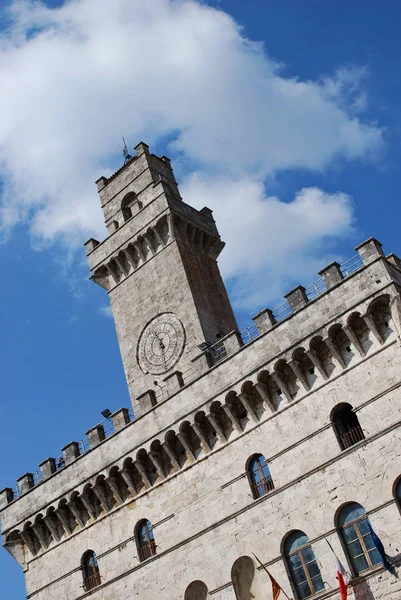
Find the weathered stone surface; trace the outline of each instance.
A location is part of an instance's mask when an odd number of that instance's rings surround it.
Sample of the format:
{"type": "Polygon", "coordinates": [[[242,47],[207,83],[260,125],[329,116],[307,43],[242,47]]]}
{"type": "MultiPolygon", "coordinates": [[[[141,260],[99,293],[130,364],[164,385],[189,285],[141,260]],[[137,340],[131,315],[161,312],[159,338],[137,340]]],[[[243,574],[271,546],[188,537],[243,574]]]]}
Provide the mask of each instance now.
{"type": "MultiPolygon", "coordinates": [[[[4,545],[25,570],[28,597],[37,600],[76,600],[85,597],[80,559],[89,548],[97,553],[102,583],[92,597],[101,600],[163,599],[174,600],[198,600],[199,596],[184,594],[190,583],[204,581],[213,600],[263,600],[271,596],[271,583],[263,571],[251,572],[252,589],[236,595],[234,586],[248,578],[237,562],[241,556],[252,566],[254,552],[268,567],[290,598],[296,598],[283,555],[283,541],[291,530],[301,530],[310,538],[328,597],[338,598],[338,587],[329,542],[347,569],[352,569],[336,528],[338,509],[349,501],[363,504],[399,575],[401,525],[400,502],[395,496],[401,471],[401,371],[399,271],[380,252],[380,243],[370,239],[358,249],[365,265],[342,280],[335,264],[322,271],[328,289],[308,304],[301,286],[287,296],[294,313],[276,325],[267,309],[255,317],[260,335],[244,346],[230,315],[221,321],[228,299],[211,300],[223,291],[207,241],[191,227],[171,223],[172,243],[163,246],[136,270],[110,289],[120,346],[137,418],[130,423],[127,408],[112,414],[115,433],[105,441],[99,425],[88,431],[92,451],[80,455],[76,441],[63,448],[67,466],[35,487],[32,475],[24,475],[22,496],[14,502],[11,490],[0,491],[0,506],[4,545]],[[186,329],[185,347],[173,367],[161,375],[146,373],[138,367],[136,346],[141,330],[157,313],[175,311],[186,329]],[[266,495],[255,500],[245,471],[251,455],[265,455],[274,484],[266,495]],[[355,443],[344,449],[343,439],[331,422],[334,409],[345,402],[351,405],[362,429],[355,443]],[[141,563],[134,537],[140,520],[147,519],[154,525],[156,555],[141,563]],[[212,361],[207,349],[218,332],[227,351],[224,362],[212,361]]],[[[121,172],[99,183],[106,220],[118,219],[125,188],[141,195],[144,208],[89,253],[93,272],[129,239],[157,215],[154,191],[169,182],[174,201],[165,198],[157,208],[185,219],[204,233],[217,236],[210,214],[195,211],[181,202],[168,160],[155,158],[144,143],[138,146],[136,155],[121,172]]],[[[349,594],[351,600],[395,599],[401,596],[401,580],[378,567],[353,580],[349,594]]],[[[157,357],[170,342],[162,326],[148,342],[157,357]]],[[[194,594],[203,590],[199,583],[190,587],[194,594]]]]}

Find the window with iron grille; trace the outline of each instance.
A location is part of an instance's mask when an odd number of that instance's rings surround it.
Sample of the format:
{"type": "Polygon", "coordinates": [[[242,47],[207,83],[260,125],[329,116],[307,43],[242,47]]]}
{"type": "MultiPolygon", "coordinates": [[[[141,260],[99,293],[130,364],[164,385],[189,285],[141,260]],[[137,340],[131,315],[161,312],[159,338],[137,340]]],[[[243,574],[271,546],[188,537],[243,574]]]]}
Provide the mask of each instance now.
{"type": "Polygon", "coordinates": [[[377,549],[372,537],[367,516],[363,507],[356,503],[348,503],[341,511],[338,518],[338,523],[344,544],[355,573],[358,574],[362,573],[383,562],[377,549]]]}
{"type": "Polygon", "coordinates": [[[136,540],[138,551],[139,558],[141,562],[147,559],[156,554],[156,546],[153,532],[151,523],[147,520],[143,520],[138,524],[137,529],[136,536],[136,540]]]}
{"type": "Polygon", "coordinates": [[[351,405],[347,403],[342,403],[335,408],[332,414],[332,421],[335,432],[340,445],[341,450],[344,450],[352,446],[365,439],[365,436],[359,422],[358,418],[351,405]]]}
{"type": "Polygon", "coordinates": [[[87,591],[91,590],[101,584],[101,578],[98,564],[95,552],[88,550],[83,556],[81,561],[82,565],[83,575],[84,590],[87,591]]]}
{"type": "Polygon", "coordinates": [[[316,594],[324,590],[324,585],[320,570],[310,543],[307,536],[301,531],[295,531],[290,534],[285,543],[284,550],[292,582],[299,600],[301,600],[312,597],[316,594]]]}
{"type": "Polygon", "coordinates": [[[269,469],[268,465],[263,455],[257,454],[252,457],[248,462],[248,475],[253,496],[256,499],[274,490],[274,484],[269,469]]]}

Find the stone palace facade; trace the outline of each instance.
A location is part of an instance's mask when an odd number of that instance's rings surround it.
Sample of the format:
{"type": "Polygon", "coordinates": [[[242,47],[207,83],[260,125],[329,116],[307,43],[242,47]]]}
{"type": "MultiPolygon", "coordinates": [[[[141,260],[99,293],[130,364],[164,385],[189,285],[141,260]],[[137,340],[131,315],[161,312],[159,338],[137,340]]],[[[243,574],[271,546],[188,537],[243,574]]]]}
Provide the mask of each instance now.
{"type": "Polygon", "coordinates": [[[266,308],[253,318],[254,326],[240,333],[216,262],[223,246],[210,209],[196,210],[182,201],[169,159],[151,154],[146,144],[140,143],[121,169],[109,178],[101,177],[97,184],[109,236],[102,242],[91,239],[85,244],[93,281],[108,291],[133,409],[121,408],[87,432],[84,442],[72,442],[63,448],[63,459],[45,459],[37,473],[20,476],[17,487],[0,491],[0,511],[4,546],[20,564],[25,575],[27,598],[34,600],[264,600],[272,597],[270,580],[253,555],[262,561],[290,599],[340,598],[332,548],[350,573],[349,598],[358,600],[401,599],[401,469],[401,261],[393,254],[386,256],[374,237],[356,247],[357,255],[342,266],[334,262],[321,271],[319,280],[309,288],[299,286],[287,294],[285,303],[274,311],[266,308]],[[393,575],[384,569],[369,528],[369,522],[378,535],[393,566],[393,575]]]}

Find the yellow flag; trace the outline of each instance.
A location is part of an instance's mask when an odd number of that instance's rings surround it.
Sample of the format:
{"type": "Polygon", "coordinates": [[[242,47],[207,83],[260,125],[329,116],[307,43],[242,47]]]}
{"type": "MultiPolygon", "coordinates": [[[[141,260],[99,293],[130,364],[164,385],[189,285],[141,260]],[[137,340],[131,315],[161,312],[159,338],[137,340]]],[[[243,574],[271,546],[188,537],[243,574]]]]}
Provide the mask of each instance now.
{"type": "Polygon", "coordinates": [[[255,558],[266,572],[268,575],[271,581],[272,587],[272,592],[273,600],[278,600],[281,591],[282,591],[280,586],[278,583],[263,564],[257,557],[254,553],[255,558]]]}

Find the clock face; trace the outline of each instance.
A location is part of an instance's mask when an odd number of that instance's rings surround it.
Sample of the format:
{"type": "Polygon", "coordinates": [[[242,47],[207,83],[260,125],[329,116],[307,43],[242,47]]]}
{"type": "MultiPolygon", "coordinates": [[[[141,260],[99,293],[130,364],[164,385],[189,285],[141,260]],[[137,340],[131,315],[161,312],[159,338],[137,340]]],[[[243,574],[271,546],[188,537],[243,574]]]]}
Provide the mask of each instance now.
{"type": "Polygon", "coordinates": [[[181,322],[174,313],[164,313],[159,315],[147,324],[142,333],[139,340],[137,354],[138,364],[144,373],[161,374],[169,370],[177,362],[181,355],[185,344],[185,331],[181,322]]]}

